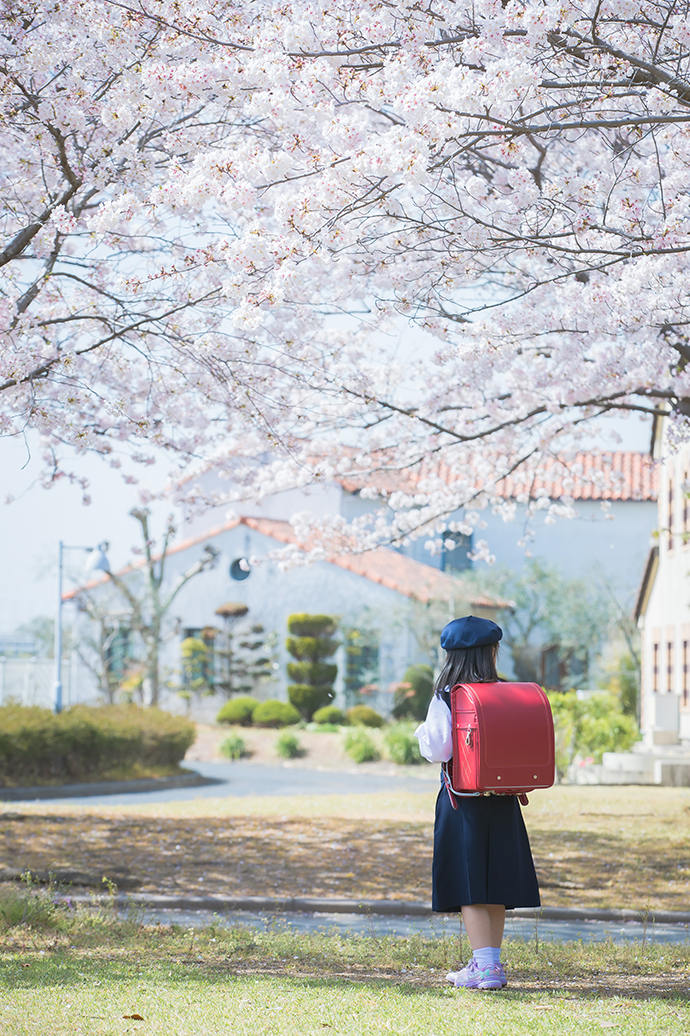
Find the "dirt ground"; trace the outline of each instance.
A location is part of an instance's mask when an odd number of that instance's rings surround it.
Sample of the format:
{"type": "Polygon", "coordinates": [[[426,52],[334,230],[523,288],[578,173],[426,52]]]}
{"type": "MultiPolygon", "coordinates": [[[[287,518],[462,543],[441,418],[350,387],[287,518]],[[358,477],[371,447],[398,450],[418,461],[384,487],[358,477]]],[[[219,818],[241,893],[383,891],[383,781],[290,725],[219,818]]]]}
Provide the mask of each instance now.
{"type": "MultiPolygon", "coordinates": [[[[368,728],[367,732],[379,749],[382,758],[374,763],[357,764],[343,751],[343,733],[300,730],[295,731],[303,751],[299,757],[290,761],[290,765],[297,767],[385,774],[402,774],[438,782],[438,765],[421,761],[418,765],[403,767],[397,766],[387,758],[383,734],[380,730],[368,728]]],[[[230,734],[239,735],[247,745],[247,760],[253,763],[271,765],[283,762],[275,750],[275,743],[281,732],[276,730],[251,727],[224,727],[197,723],[197,739],[185,756],[185,763],[200,761],[227,761],[220,751],[221,744],[230,734]]]]}
{"type": "MultiPolygon", "coordinates": [[[[7,804],[0,812],[0,868],[59,873],[63,880],[99,887],[104,873],[125,888],[172,893],[211,893],[284,896],[302,895],[421,900],[430,899],[434,787],[428,793],[278,798],[209,799],[136,807],[87,808],[40,804],[7,804]]],[[[558,787],[532,796],[525,813],[545,905],[687,910],[690,873],[690,789],[558,787]]]]}

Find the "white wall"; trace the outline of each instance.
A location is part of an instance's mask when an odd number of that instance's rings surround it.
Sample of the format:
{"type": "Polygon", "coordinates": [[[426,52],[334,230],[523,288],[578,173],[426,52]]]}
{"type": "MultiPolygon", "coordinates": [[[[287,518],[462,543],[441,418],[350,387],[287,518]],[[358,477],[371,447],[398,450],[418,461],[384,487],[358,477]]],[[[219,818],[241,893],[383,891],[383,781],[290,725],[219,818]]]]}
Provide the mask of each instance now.
{"type": "Polygon", "coordinates": [[[649,738],[657,720],[656,696],[672,693],[679,697],[680,738],[690,741],[690,501],[685,500],[681,487],[690,470],[690,447],[686,446],[676,454],[665,456],[660,479],[658,526],[659,565],[643,621],[643,667],[642,676],[643,698],[642,718],[643,730],[649,738]],[[669,487],[673,488],[671,516],[669,510],[669,487]]]}

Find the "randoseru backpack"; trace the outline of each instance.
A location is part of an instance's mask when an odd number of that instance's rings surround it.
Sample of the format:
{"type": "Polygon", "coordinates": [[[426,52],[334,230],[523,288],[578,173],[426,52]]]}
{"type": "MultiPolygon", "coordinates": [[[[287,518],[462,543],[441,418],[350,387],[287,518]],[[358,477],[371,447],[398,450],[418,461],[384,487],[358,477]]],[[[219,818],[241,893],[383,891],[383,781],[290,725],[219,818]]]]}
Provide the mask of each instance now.
{"type": "Polygon", "coordinates": [[[473,796],[488,792],[518,795],[523,804],[527,803],[526,792],[552,786],[555,778],[555,753],[553,720],[549,700],[540,685],[531,683],[491,682],[455,685],[450,692],[453,753],[452,759],[443,765],[444,779],[452,804],[456,808],[455,796],[473,796]]]}

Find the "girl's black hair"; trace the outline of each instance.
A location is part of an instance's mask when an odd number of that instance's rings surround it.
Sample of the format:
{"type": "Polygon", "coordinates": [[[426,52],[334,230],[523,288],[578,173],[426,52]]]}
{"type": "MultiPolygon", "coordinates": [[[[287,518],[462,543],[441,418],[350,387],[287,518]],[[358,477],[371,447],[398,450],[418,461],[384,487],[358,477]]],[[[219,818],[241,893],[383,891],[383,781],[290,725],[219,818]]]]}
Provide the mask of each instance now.
{"type": "Polygon", "coordinates": [[[498,643],[489,645],[448,651],[444,664],[435,684],[434,692],[437,696],[447,687],[451,688],[459,683],[473,683],[494,682],[498,680],[496,669],[496,662],[498,651],[498,643]]]}

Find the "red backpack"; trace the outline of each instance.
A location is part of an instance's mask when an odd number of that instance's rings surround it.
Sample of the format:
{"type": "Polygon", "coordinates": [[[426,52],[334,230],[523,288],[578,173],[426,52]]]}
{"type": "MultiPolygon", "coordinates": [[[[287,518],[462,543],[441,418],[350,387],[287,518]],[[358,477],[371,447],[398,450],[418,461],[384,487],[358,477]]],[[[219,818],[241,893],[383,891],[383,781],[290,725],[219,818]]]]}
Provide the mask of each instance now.
{"type": "Polygon", "coordinates": [[[453,757],[443,768],[445,782],[453,807],[458,808],[454,796],[472,796],[487,792],[518,795],[523,804],[527,804],[526,792],[552,786],[555,778],[555,753],[553,720],[548,698],[540,686],[533,683],[493,682],[455,685],[450,692],[451,705],[453,757]]]}

